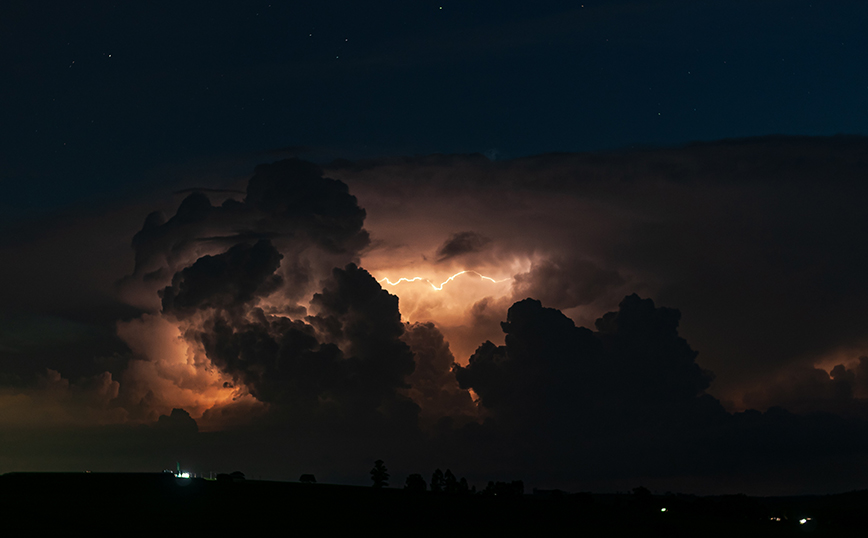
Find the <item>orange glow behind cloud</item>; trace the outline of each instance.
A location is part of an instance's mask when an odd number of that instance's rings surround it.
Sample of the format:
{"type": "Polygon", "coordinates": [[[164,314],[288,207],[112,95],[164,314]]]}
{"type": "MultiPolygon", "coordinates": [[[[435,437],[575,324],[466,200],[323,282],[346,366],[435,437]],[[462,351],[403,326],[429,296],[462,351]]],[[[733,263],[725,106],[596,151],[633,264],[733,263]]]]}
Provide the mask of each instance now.
{"type": "Polygon", "coordinates": [[[434,291],[442,291],[444,286],[452,281],[456,278],[462,275],[469,274],[475,275],[484,280],[487,280],[495,284],[512,280],[509,278],[498,280],[481,274],[472,270],[463,270],[451,276],[440,284],[439,286],[434,284],[431,280],[420,277],[407,278],[403,277],[394,282],[385,277],[379,280],[380,284],[384,282],[392,286],[395,286],[403,282],[410,283],[417,281],[424,281],[429,283],[434,291]]]}
{"type": "Polygon", "coordinates": [[[159,415],[170,415],[172,408],[183,408],[197,421],[200,431],[222,429],[221,416],[225,421],[236,415],[227,408],[241,407],[249,411],[263,410],[265,405],[259,402],[242,387],[234,387],[231,378],[214,366],[203,351],[183,337],[181,328],[175,323],[160,315],[147,315],[118,325],[118,334],[130,347],[136,356],[130,363],[122,378],[122,385],[127,393],[123,397],[134,405],[143,403],[150,412],[140,419],[147,421],[155,420],[159,415]]]}
{"type": "MultiPolygon", "coordinates": [[[[421,269],[416,267],[417,274],[421,272],[431,276],[397,277],[383,276],[377,279],[385,289],[399,297],[401,314],[403,319],[410,322],[431,321],[440,324],[449,324],[460,323],[473,304],[485,297],[499,298],[510,294],[512,278],[510,271],[490,272],[486,274],[472,270],[465,270],[450,274],[443,274],[442,269],[433,268],[421,269]]],[[[382,275],[401,274],[401,270],[381,270],[371,271],[376,276],[382,275]]]]}
{"type": "Polygon", "coordinates": [[[508,299],[512,297],[512,285],[513,275],[527,270],[530,265],[529,261],[520,260],[500,266],[482,267],[457,271],[451,267],[445,268],[433,263],[416,263],[409,267],[401,267],[400,262],[393,267],[385,257],[362,261],[374,266],[370,271],[386,290],[399,297],[402,319],[406,322],[434,322],[443,333],[448,342],[457,362],[464,364],[479,344],[488,339],[498,343],[502,342],[502,333],[496,323],[493,328],[489,327],[481,333],[478,321],[474,319],[474,308],[481,300],[496,306],[503,311],[497,313],[500,322],[505,318],[508,299]]]}

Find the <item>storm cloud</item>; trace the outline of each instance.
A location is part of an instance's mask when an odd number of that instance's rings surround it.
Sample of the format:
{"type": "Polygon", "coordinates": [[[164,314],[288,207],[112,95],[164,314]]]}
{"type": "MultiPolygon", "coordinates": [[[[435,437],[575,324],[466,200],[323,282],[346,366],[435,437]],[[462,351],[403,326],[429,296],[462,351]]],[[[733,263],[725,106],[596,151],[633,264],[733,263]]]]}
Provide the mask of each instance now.
{"type": "MultiPolygon", "coordinates": [[[[849,483],[843,475],[828,472],[832,460],[849,467],[868,445],[867,423],[850,415],[823,413],[795,414],[778,407],[729,414],[717,399],[706,392],[715,377],[696,363],[697,354],[678,333],[680,314],[676,309],[656,307],[651,300],[632,295],[623,299],[618,309],[597,319],[595,331],[576,326],[558,310],[546,308],[532,298],[513,304],[503,325],[505,345],[481,344],[467,366],[456,366],[456,377],[461,387],[474,390],[485,421],[461,432],[463,441],[471,439],[483,448],[488,461],[475,460],[475,466],[525,467],[534,479],[544,481],[555,475],[574,488],[596,484],[628,484],[641,476],[644,483],[669,488],[675,476],[717,483],[720,489],[734,491],[756,488],[764,481],[789,482],[776,475],[789,465],[799,465],[800,472],[787,491],[809,491],[822,482],[849,483]]],[[[852,410],[866,401],[850,400],[852,410]]]]}
{"type": "Polygon", "coordinates": [[[472,231],[467,231],[454,234],[438,248],[436,254],[438,263],[463,255],[482,251],[491,243],[491,239],[472,231]]]}
{"type": "MultiPolygon", "coordinates": [[[[742,396],[761,380],[770,382],[788,369],[852,362],[868,352],[863,326],[867,323],[868,286],[859,269],[868,261],[863,245],[868,223],[860,202],[867,195],[864,174],[868,144],[864,137],[766,137],[693,144],[682,147],[536,156],[496,162],[470,155],[407,158],[332,165],[328,173],[349,183],[372,217],[365,226],[379,242],[361,260],[375,275],[394,265],[418,272],[407,242],[412,238],[423,253],[443,240],[427,230],[470,229],[493,240],[483,259],[475,258],[471,269],[513,277],[513,301],[535,296],[548,306],[561,308],[578,324],[590,326],[601,313],[613,310],[624,296],[635,292],[683,311],[682,332],[701,353],[699,362],[718,376],[709,390],[731,410],[745,409],[742,396]]],[[[477,343],[450,341],[454,349],[474,349],[477,343]]],[[[497,314],[502,320],[511,301],[497,314]]],[[[494,331],[484,338],[500,338],[494,331]]],[[[467,355],[455,355],[464,364],[467,355]]]]}
{"type": "Polygon", "coordinates": [[[280,276],[275,274],[282,256],[268,241],[262,240],[252,246],[245,244],[235,245],[223,254],[202,257],[191,266],[177,273],[173,278],[172,285],[162,291],[162,312],[174,312],[205,308],[217,308],[230,309],[237,306],[248,304],[258,296],[265,296],[276,290],[284,282],[280,276]]]}
{"type": "Polygon", "coordinates": [[[324,272],[335,266],[353,261],[361,249],[368,245],[369,237],[363,226],[365,212],[349,192],[346,184],[323,176],[322,170],[312,163],[291,159],[269,164],[258,165],[248,183],[246,195],[242,201],[229,197],[220,206],[213,206],[204,191],[193,192],[184,199],[173,216],[167,220],[159,210],[148,215],[142,228],[133,238],[135,254],[135,270],[121,284],[128,295],[153,295],[152,290],[169,284],[176,273],[207,255],[219,254],[236,245],[269,239],[286,258],[283,275],[293,286],[287,290],[290,300],[297,300],[310,291],[312,272],[324,272]]]}
{"type": "Polygon", "coordinates": [[[616,271],[601,268],[592,261],[579,259],[545,259],[533,264],[529,272],[514,275],[514,297],[534,297],[546,304],[559,309],[567,309],[588,304],[618,288],[626,282],[616,271]]]}
{"type": "Polygon", "coordinates": [[[414,426],[418,408],[402,391],[409,387],[405,380],[414,370],[413,354],[401,337],[404,331],[396,298],[385,291],[367,272],[352,263],[317,274],[317,264],[350,258],[369,241],[362,227],[365,214],[341,182],[322,177],[321,169],[310,163],[292,160],[256,167],[243,202],[229,200],[216,209],[204,194],[195,191],[184,200],[173,218],[163,223],[151,214],[134,242],[138,254],[147,253],[146,259],[170,259],[172,252],[206,242],[211,250],[226,244],[227,251],[203,255],[171,276],[171,284],[160,291],[163,317],[177,321],[188,345],[201,350],[201,359],[232,379],[223,383],[226,389],[242,389],[277,413],[287,413],[302,421],[325,415],[331,420],[365,421],[377,413],[414,426]],[[315,284],[320,290],[309,296],[309,304],[292,304],[305,296],[315,284]]]}
{"type": "MultiPolygon", "coordinates": [[[[772,138],[722,142],[668,149],[540,156],[493,163],[480,156],[438,156],[320,166],[295,160],[257,166],[244,193],[202,189],[189,193],[169,219],[153,211],[133,239],[134,267],[117,288],[136,307],[117,322],[115,339],[127,347],[67,368],[59,358],[27,364],[20,360],[27,348],[8,338],[0,343],[8,383],[0,392],[0,407],[44,426],[66,422],[164,444],[171,438],[206,453],[203,439],[216,440],[230,452],[269,462],[284,448],[301,461],[322,462],[387,456],[401,472],[419,472],[413,465],[450,466],[470,477],[520,475],[542,486],[581,488],[603,483],[668,487],[714,479],[721,490],[794,491],[803,486],[779,476],[797,465],[812,488],[841,488],[859,478],[832,467],[846,468],[868,447],[866,361],[863,261],[865,139],[772,138]],[[384,284],[385,277],[420,277],[398,285],[384,284]],[[63,408],[83,409],[78,423],[63,408]]],[[[299,472],[283,462],[288,477],[299,472]]]]}
{"type": "Polygon", "coordinates": [[[503,347],[485,342],[471,358],[467,367],[457,367],[456,377],[461,387],[475,390],[481,406],[492,412],[492,418],[509,430],[533,431],[543,428],[547,438],[581,429],[585,434],[616,429],[623,433],[639,428],[656,428],[668,422],[680,423],[695,416],[700,420],[724,414],[723,408],[705,392],[714,376],[695,364],[697,354],[677,332],[680,315],[677,310],[656,307],[651,300],[632,295],[623,300],[618,311],[609,313],[596,321],[597,332],[577,326],[558,310],[543,307],[539,301],[528,299],[513,304],[502,327],[506,337],[503,347]]]}
{"type": "Polygon", "coordinates": [[[397,307],[397,299],[381,289],[374,279],[362,269],[350,265],[343,269],[335,269],[323,292],[313,299],[319,314],[304,321],[269,315],[255,308],[238,317],[226,309],[216,309],[209,312],[204,322],[187,331],[187,336],[199,340],[215,365],[245,386],[261,401],[291,410],[293,414],[330,414],[343,419],[361,420],[377,412],[414,415],[419,409],[399,391],[407,387],[405,379],[414,369],[413,355],[409,347],[400,339],[403,329],[397,307]]]}

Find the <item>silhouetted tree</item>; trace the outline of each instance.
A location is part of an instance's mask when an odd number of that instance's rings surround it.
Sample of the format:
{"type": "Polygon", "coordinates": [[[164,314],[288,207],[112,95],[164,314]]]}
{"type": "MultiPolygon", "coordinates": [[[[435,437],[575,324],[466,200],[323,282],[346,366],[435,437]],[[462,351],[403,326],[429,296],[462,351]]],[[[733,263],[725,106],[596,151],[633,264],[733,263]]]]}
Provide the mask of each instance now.
{"type": "Polygon", "coordinates": [[[312,474],[302,474],[299,479],[299,482],[311,484],[316,482],[315,476],[312,474]]]}
{"type": "Polygon", "coordinates": [[[444,491],[449,494],[458,494],[458,482],[455,476],[450,469],[447,469],[444,479],[444,491]]]}
{"type": "Polygon", "coordinates": [[[406,491],[419,492],[423,492],[427,490],[427,484],[421,474],[412,474],[407,477],[406,482],[404,488],[406,491]]]}
{"type": "Polygon", "coordinates": [[[483,489],[482,495],[489,496],[507,497],[520,496],[524,494],[524,486],[523,481],[519,480],[508,483],[504,482],[496,482],[490,481],[484,491],[483,489]]]}
{"type": "Polygon", "coordinates": [[[444,483],[445,479],[442,471],[438,467],[434,472],[431,479],[431,491],[435,493],[439,493],[443,491],[444,483]]]}
{"type": "Polygon", "coordinates": [[[509,488],[512,494],[515,495],[520,496],[524,494],[524,484],[522,480],[516,480],[509,483],[509,488]]]}
{"type": "Polygon", "coordinates": [[[383,460],[376,460],[373,467],[370,472],[374,488],[381,488],[388,485],[388,480],[390,476],[384,464],[383,460]]]}
{"type": "Polygon", "coordinates": [[[462,477],[459,482],[458,487],[458,493],[463,495],[465,494],[469,494],[470,490],[466,478],[462,477]]]}
{"type": "Polygon", "coordinates": [[[633,488],[632,492],[635,497],[639,499],[643,499],[651,497],[652,495],[651,491],[643,486],[638,486],[640,487],[633,488]]]}

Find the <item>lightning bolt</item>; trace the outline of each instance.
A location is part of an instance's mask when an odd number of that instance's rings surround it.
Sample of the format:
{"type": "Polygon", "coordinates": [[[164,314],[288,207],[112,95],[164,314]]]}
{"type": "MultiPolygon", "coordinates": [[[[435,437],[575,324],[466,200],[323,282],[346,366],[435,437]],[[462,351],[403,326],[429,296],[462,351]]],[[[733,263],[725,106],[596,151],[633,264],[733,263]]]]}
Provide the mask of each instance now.
{"type": "Polygon", "coordinates": [[[402,282],[407,282],[424,281],[430,284],[435,291],[441,291],[446,284],[452,281],[459,276],[466,274],[474,274],[478,276],[482,279],[487,280],[493,283],[498,283],[512,280],[509,278],[499,280],[486,276],[472,270],[464,270],[453,275],[444,281],[438,286],[426,278],[421,277],[407,278],[403,277],[394,282],[393,282],[387,278],[381,278],[378,282],[382,283],[384,282],[392,286],[396,286],[402,282]]]}

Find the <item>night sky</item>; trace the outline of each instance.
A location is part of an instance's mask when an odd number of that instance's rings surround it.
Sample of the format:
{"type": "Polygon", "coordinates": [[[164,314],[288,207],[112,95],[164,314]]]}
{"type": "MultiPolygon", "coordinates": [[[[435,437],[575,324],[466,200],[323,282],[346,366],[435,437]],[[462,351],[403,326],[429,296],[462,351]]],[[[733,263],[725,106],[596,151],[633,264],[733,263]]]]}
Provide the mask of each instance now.
{"type": "Polygon", "coordinates": [[[180,461],[195,472],[244,470],[249,475],[288,480],[313,472],[321,482],[366,483],[372,461],[384,459],[398,487],[408,475],[448,467],[473,482],[522,479],[531,487],[611,491],[643,486],[660,491],[767,494],[846,491],[868,486],[868,300],[865,199],[868,194],[868,5],[861,1],[407,2],[149,2],[145,4],[14,2],[0,5],[0,183],[0,470],[162,470],[180,461]]]}

